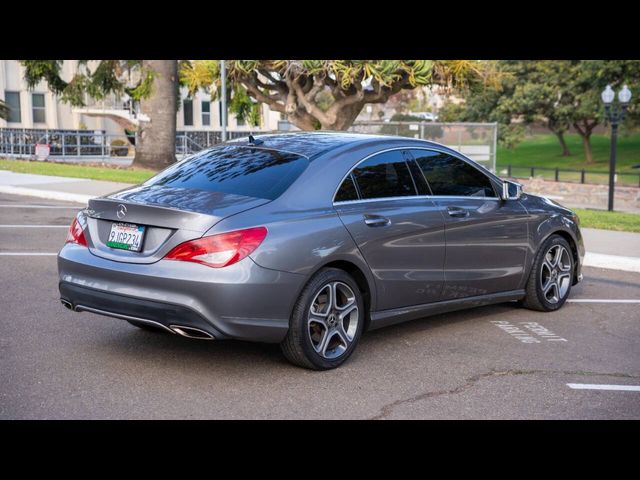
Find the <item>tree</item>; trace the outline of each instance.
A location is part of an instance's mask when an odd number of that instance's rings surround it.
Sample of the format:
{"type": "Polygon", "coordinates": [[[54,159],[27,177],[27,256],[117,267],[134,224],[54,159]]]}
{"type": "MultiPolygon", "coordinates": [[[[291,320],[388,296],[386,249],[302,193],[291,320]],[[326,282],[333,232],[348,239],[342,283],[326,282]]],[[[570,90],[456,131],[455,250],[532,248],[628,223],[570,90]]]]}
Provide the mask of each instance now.
{"type": "Polygon", "coordinates": [[[565,140],[564,136],[571,126],[571,119],[573,108],[570,103],[570,96],[566,76],[571,62],[554,60],[552,61],[503,61],[503,68],[511,74],[515,80],[510,95],[502,97],[500,107],[505,113],[518,115],[522,116],[525,123],[541,122],[556,136],[561,147],[562,156],[570,156],[571,153],[565,140]]]}
{"type": "MultiPolygon", "coordinates": [[[[453,87],[460,87],[490,81],[492,77],[488,62],[461,60],[410,60],[406,61],[392,60],[232,60],[227,62],[228,79],[233,95],[243,95],[268,105],[273,110],[286,114],[290,122],[304,130],[324,129],[347,130],[366,104],[386,102],[390,96],[404,89],[413,89],[420,85],[438,84],[453,87]]],[[[220,70],[218,61],[203,61],[185,62],[180,71],[181,80],[193,94],[198,88],[213,88],[216,92],[220,81],[220,70]]]]}
{"type": "Polygon", "coordinates": [[[22,60],[22,64],[25,68],[25,80],[31,89],[44,79],[52,92],[60,96],[61,100],[75,106],[85,106],[85,96],[101,99],[110,94],[127,94],[135,101],[139,101],[142,115],[139,119],[138,136],[134,165],[157,169],[163,168],[175,161],[175,137],[178,81],[176,60],[79,60],[77,71],[71,79],[65,80],[62,76],[63,60],[22,60]]]}
{"type": "MultiPolygon", "coordinates": [[[[567,88],[570,101],[571,119],[572,125],[581,137],[585,153],[586,163],[594,163],[590,139],[594,129],[599,124],[604,122],[604,111],[600,96],[607,84],[611,84],[614,89],[619,90],[624,83],[637,92],[640,87],[640,61],[634,60],[589,60],[585,61],[573,61],[567,73],[567,88]]],[[[629,108],[629,122],[638,122],[640,115],[640,103],[637,95],[635,95],[629,108]]]]}
{"type": "MultiPolygon", "coordinates": [[[[448,105],[440,112],[441,119],[464,121],[496,121],[500,123],[500,138],[503,144],[514,145],[523,135],[523,128],[513,121],[518,117],[525,124],[541,122],[557,137],[564,157],[571,154],[563,136],[572,127],[582,139],[586,163],[594,162],[590,139],[595,128],[604,121],[600,93],[608,83],[619,89],[625,82],[636,92],[640,87],[640,61],[620,60],[594,61],[554,61],[499,61],[497,65],[501,80],[498,85],[489,85],[482,89],[467,90],[464,107],[448,105]]],[[[636,94],[629,109],[628,122],[637,124],[640,120],[640,102],[636,94]]]]}
{"type": "Polygon", "coordinates": [[[176,116],[178,97],[178,81],[177,60],[142,60],[142,71],[153,72],[153,82],[150,93],[140,97],[140,112],[148,117],[149,121],[140,121],[138,128],[138,139],[134,164],[136,164],[154,169],[161,169],[176,161],[175,153],[176,131],[176,116]]]}

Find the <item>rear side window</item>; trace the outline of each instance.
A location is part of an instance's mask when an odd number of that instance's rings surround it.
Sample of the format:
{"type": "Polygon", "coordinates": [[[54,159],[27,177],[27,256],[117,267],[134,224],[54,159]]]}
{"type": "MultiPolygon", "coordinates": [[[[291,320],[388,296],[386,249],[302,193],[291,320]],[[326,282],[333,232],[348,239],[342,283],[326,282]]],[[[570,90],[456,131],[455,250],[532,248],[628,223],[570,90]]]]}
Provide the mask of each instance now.
{"type": "Polygon", "coordinates": [[[369,199],[402,196],[412,196],[417,194],[407,165],[401,151],[391,151],[376,155],[357,166],[353,171],[353,175],[358,186],[362,199],[369,199]]]}
{"type": "Polygon", "coordinates": [[[448,154],[434,151],[418,150],[413,150],[412,153],[424,175],[434,195],[449,196],[463,196],[496,197],[495,192],[490,180],[486,175],[466,162],[448,154]]]}
{"type": "Polygon", "coordinates": [[[343,182],[340,187],[336,193],[334,202],[335,201],[337,202],[344,201],[358,200],[358,194],[353,181],[351,173],[343,182]]]}
{"type": "Polygon", "coordinates": [[[234,146],[226,146],[203,152],[188,160],[174,165],[148,180],[144,185],[161,186],[228,193],[272,200],[278,197],[293,183],[308,166],[308,160],[304,157],[295,154],[272,150],[234,146]]]}

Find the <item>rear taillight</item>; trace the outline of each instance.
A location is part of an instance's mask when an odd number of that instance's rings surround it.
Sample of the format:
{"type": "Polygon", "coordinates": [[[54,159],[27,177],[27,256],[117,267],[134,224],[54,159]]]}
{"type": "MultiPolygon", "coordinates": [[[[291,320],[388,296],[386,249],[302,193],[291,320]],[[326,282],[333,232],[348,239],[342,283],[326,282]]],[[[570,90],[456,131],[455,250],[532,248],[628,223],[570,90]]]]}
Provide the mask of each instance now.
{"type": "Polygon", "coordinates": [[[267,229],[263,227],[255,227],[201,238],[183,243],[175,247],[164,258],[169,260],[185,261],[199,263],[210,267],[219,268],[231,265],[241,260],[253,252],[262,242],[267,234],[267,229]]]}
{"type": "Polygon", "coordinates": [[[80,245],[87,246],[87,242],[85,237],[83,231],[82,227],[75,217],[71,225],[66,239],[66,243],[75,243],[80,245]]]}

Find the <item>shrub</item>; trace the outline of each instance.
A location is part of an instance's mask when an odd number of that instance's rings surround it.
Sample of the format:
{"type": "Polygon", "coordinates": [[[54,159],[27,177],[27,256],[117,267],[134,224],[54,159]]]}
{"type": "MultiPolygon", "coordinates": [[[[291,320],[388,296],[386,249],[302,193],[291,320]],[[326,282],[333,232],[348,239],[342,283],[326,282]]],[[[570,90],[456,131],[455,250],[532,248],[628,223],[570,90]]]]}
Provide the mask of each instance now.
{"type": "Polygon", "coordinates": [[[119,139],[115,139],[110,143],[111,149],[111,155],[116,156],[127,156],[129,147],[128,148],[128,143],[123,140],[119,139]]]}

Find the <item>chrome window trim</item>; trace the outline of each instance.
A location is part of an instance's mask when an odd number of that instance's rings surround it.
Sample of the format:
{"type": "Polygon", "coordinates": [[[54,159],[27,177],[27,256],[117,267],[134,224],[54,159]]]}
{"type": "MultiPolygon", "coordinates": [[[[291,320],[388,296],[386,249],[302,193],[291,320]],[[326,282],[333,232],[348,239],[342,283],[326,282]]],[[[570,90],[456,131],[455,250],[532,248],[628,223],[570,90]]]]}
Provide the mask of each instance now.
{"type": "MultiPolygon", "coordinates": [[[[437,195],[426,196],[416,195],[396,197],[384,197],[373,199],[362,199],[336,202],[335,199],[337,193],[344,180],[363,162],[376,155],[392,151],[403,150],[423,150],[447,154],[463,161],[480,172],[491,180],[501,183],[502,180],[484,167],[480,171],[477,166],[472,160],[468,159],[458,152],[451,153],[437,147],[405,146],[403,147],[394,147],[378,151],[367,156],[356,163],[342,178],[335,189],[332,198],[333,205],[340,204],[383,200],[396,199],[419,198],[464,198],[486,199],[501,200],[500,196],[492,197],[451,196],[437,195]]],[[[354,177],[354,183],[357,189],[359,188],[354,177]]],[[[493,189],[495,194],[495,187],[491,181],[493,189]]],[[[409,173],[413,176],[410,170],[409,173]]],[[[427,184],[430,186],[427,180],[427,184]]]]}
{"type": "Polygon", "coordinates": [[[386,201],[396,201],[400,200],[425,199],[433,200],[448,199],[478,200],[485,200],[501,201],[501,198],[497,197],[452,196],[438,195],[414,195],[412,196],[405,196],[383,197],[371,199],[362,199],[345,201],[333,202],[334,207],[335,206],[364,203],[368,203],[386,201]]]}

